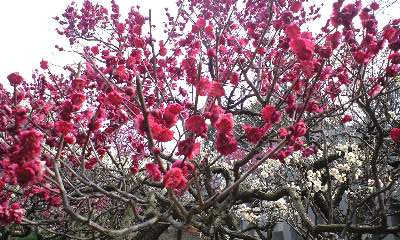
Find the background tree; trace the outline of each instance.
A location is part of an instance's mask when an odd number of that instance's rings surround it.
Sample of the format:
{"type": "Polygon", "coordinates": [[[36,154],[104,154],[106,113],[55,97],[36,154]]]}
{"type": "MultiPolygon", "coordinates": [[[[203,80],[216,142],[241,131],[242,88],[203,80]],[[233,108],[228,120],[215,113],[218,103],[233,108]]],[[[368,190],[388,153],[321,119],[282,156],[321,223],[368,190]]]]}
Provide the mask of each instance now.
{"type": "Polygon", "coordinates": [[[191,226],[211,239],[257,239],[248,232],[254,229],[263,240],[271,237],[266,233],[277,221],[287,221],[305,239],[347,238],[352,239],[378,234],[399,234],[400,226],[388,224],[388,216],[393,215],[390,205],[398,193],[400,128],[399,123],[399,102],[400,40],[399,19],[394,19],[381,28],[375,16],[379,11],[379,3],[364,4],[360,1],[346,4],[342,1],[334,1],[332,14],[319,32],[307,32],[307,25],[320,20],[319,6],[307,1],[282,0],[256,1],[207,0],[187,1],[179,0],[177,17],[167,13],[164,39],[154,39],[151,13],[142,13],[134,6],[125,17],[121,16],[118,5],[112,0],[111,9],[86,0],[82,6],[70,5],[61,16],[54,19],[61,25],[56,31],[70,40],[70,48],[56,46],[61,51],[68,51],[81,57],[80,65],[67,65],[60,69],[43,60],[30,82],[15,72],[7,76],[13,91],[0,88],[0,133],[1,193],[0,222],[8,232],[12,223],[20,224],[28,232],[33,229],[50,235],[80,239],[123,237],[131,239],[157,239],[169,226],[181,230],[191,226]],[[238,221],[243,218],[252,223],[250,228],[242,230],[238,221]]]}

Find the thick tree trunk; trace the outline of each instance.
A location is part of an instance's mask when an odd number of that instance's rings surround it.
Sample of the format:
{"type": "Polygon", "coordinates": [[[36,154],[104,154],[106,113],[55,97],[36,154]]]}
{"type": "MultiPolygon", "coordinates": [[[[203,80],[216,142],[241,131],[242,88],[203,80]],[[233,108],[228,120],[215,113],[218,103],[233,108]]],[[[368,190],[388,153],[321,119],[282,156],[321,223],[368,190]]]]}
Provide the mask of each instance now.
{"type": "Polygon", "coordinates": [[[159,238],[164,231],[169,227],[169,224],[157,223],[150,227],[139,232],[132,240],[154,240],[159,239],[159,238]]]}

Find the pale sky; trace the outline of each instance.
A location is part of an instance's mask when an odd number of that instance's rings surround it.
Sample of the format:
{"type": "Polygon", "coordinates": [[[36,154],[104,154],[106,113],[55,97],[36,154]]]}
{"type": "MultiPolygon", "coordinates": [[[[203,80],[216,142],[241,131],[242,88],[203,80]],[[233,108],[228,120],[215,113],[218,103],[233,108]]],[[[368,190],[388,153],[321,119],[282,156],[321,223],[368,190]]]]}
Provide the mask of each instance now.
{"type": "MultiPolygon", "coordinates": [[[[66,62],[68,55],[62,54],[55,49],[54,45],[59,44],[64,46],[68,46],[66,41],[53,30],[57,27],[56,22],[51,18],[61,14],[71,0],[2,0],[0,11],[0,29],[1,33],[0,42],[0,83],[7,83],[6,76],[12,72],[20,72],[26,79],[30,78],[33,69],[38,68],[42,58],[52,63],[57,63],[66,62]]],[[[176,12],[175,0],[116,0],[120,7],[121,13],[126,13],[131,5],[139,5],[143,8],[143,13],[147,13],[150,7],[153,13],[153,22],[161,27],[162,21],[165,20],[165,13],[164,8],[168,7],[171,13],[176,12]]],[[[384,12],[378,19],[387,22],[387,20],[396,16],[396,13],[400,8],[398,3],[384,12]]],[[[329,14],[331,4],[334,0],[315,0],[315,2],[322,1],[329,7],[322,10],[323,15],[329,14]]],[[[98,0],[98,2],[108,5],[111,0],[98,0]]],[[[75,0],[79,3],[84,0],[75,0]]],[[[362,1],[365,2],[371,2],[372,0],[362,1]]],[[[324,23],[318,22],[320,26],[324,23]]]]}
{"type": "MultiPolygon", "coordinates": [[[[0,42],[0,83],[8,83],[6,78],[9,73],[14,72],[20,72],[26,79],[30,79],[32,70],[39,67],[39,64],[42,58],[55,63],[60,62],[60,56],[65,58],[66,54],[62,54],[53,47],[57,44],[69,47],[63,37],[58,35],[54,29],[57,27],[57,23],[51,18],[61,14],[66,7],[71,1],[69,0],[2,0],[0,10],[0,29],[1,33],[0,42]]],[[[176,9],[175,0],[117,0],[121,13],[125,13],[133,6],[140,5],[144,13],[147,13],[150,7],[152,10],[152,21],[161,27],[162,21],[166,19],[164,8],[169,8],[171,13],[175,13],[171,10],[176,9]]],[[[108,6],[111,0],[98,0],[96,1],[108,6]]],[[[74,0],[80,4],[83,0],[74,0]]]]}

